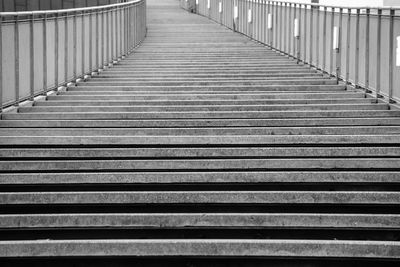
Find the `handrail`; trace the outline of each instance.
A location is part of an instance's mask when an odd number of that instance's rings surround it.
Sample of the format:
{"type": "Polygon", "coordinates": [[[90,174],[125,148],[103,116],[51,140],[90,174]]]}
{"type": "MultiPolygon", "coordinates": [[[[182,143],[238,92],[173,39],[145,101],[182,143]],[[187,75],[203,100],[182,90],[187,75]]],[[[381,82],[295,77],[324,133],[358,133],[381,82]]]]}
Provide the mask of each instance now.
{"type": "Polygon", "coordinates": [[[13,16],[21,16],[38,15],[53,14],[74,13],[78,13],[86,11],[94,11],[106,9],[111,8],[122,7],[132,5],[132,4],[141,2],[143,0],[131,0],[131,1],[123,3],[119,3],[107,5],[96,6],[77,8],[68,9],[48,10],[29,11],[11,12],[0,12],[0,17],[13,16]]]}
{"type": "MultiPolygon", "coordinates": [[[[295,5],[294,4],[300,5],[298,4],[305,5],[312,7],[320,7],[325,8],[323,7],[332,8],[339,9],[337,8],[350,9],[374,9],[389,10],[393,9],[398,10],[400,10],[400,6],[346,6],[332,5],[328,5],[313,3],[300,2],[286,1],[280,1],[272,0],[268,2],[279,3],[283,3],[295,5]]],[[[249,0],[247,1],[252,1],[257,2],[257,0],[249,0]]]]}
{"type": "Polygon", "coordinates": [[[134,48],[141,44],[146,34],[146,0],[133,0],[126,2],[100,6],[68,9],[40,11],[0,12],[0,113],[5,108],[13,105],[18,107],[21,102],[28,100],[33,101],[36,96],[47,96],[47,92],[76,83],[91,76],[116,63],[132,52],[134,48]]]}
{"type": "Polygon", "coordinates": [[[365,93],[386,101],[390,103],[400,102],[400,20],[399,7],[372,7],[338,6],[270,0],[181,0],[181,7],[213,20],[258,42],[278,52],[296,60],[299,64],[303,64],[336,78],[350,86],[366,90],[365,93]]]}

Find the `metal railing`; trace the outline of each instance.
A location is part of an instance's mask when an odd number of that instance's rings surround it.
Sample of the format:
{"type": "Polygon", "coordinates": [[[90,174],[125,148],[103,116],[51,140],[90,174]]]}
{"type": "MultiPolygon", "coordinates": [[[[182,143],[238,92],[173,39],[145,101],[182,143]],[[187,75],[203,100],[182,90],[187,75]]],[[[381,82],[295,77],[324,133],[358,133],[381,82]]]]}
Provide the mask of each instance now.
{"type": "Polygon", "coordinates": [[[18,106],[22,101],[31,100],[36,96],[43,95],[50,91],[93,74],[118,61],[129,53],[142,42],[146,34],[146,0],[134,0],[124,3],[95,7],[27,12],[0,12],[0,112],[5,107],[13,105],[18,106]]]}
{"type": "Polygon", "coordinates": [[[60,9],[73,8],[77,8],[93,6],[108,5],[112,4],[126,2],[130,0],[35,0],[37,1],[31,0],[0,0],[0,12],[13,12],[24,11],[47,10],[60,9]]]}
{"type": "Polygon", "coordinates": [[[233,30],[241,33],[273,49],[312,67],[338,78],[348,84],[372,94],[377,98],[382,98],[391,103],[400,102],[400,8],[388,7],[342,7],[279,1],[255,0],[180,0],[181,7],[209,18],[233,30]]]}

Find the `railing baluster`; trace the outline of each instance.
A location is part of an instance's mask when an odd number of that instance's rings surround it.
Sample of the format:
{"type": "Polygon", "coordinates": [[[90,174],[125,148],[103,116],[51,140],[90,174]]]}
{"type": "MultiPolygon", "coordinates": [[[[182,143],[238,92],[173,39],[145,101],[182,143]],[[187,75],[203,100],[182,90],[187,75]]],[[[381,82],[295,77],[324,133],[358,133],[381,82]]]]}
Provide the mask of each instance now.
{"type": "Polygon", "coordinates": [[[18,16],[15,16],[14,38],[14,42],[15,62],[15,93],[16,101],[15,105],[18,106],[19,106],[19,75],[19,49],[19,22],[18,24],[19,19],[18,16]]]}
{"type": "Polygon", "coordinates": [[[360,9],[356,9],[356,31],[355,36],[356,40],[355,47],[355,73],[354,84],[356,88],[359,88],[359,53],[360,47],[359,49],[360,29],[360,9]]]}
{"type": "Polygon", "coordinates": [[[59,29],[58,14],[55,14],[54,18],[55,22],[55,49],[54,54],[55,52],[54,63],[54,79],[55,89],[57,89],[59,82],[58,71],[59,73],[59,29]]]}
{"type": "Polygon", "coordinates": [[[29,43],[30,49],[30,100],[33,101],[34,99],[34,95],[35,79],[34,68],[35,64],[34,59],[35,61],[34,46],[34,14],[32,14],[30,20],[30,39],[29,43]]]}
{"type": "Polygon", "coordinates": [[[393,76],[394,66],[393,62],[394,54],[394,22],[395,10],[390,8],[389,13],[390,17],[389,18],[389,41],[388,39],[389,45],[389,72],[389,92],[388,97],[389,103],[396,103],[393,99],[393,84],[394,74],[393,76]]]}
{"type": "Polygon", "coordinates": [[[326,56],[327,58],[326,51],[326,38],[327,32],[326,34],[327,22],[327,7],[324,7],[324,11],[323,26],[323,59],[322,68],[323,72],[327,72],[326,67],[326,56]]]}
{"type": "Polygon", "coordinates": [[[3,30],[2,26],[3,22],[3,18],[4,17],[0,16],[0,117],[3,110],[3,50],[3,30]]]}
{"type": "Polygon", "coordinates": [[[82,40],[81,46],[82,44],[81,50],[82,48],[81,57],[82,63],[81,61],[82,73],[84,77],[85,71],[85,62],[86,58],[85,51],[85,18],[85,14],[83,11],[81,14],[82,22],[82,26],[81,34],[82,40]]]}
{"type": "Polygon", "coordinates": [[[366,22],[365,39],[365,89],[368,93],[369,91],[369,66],[370,42],[369,44],[370,40],[370,9],[366,9],[366,15],[365,13],[366,18],[366,22]]]}
{"type": "Polygon", "coordinates": [[[330,42],[332,46],[330,50],[329,48],[330,54],[330,66],[329,73],[330,73],[332,77],[334,72],[333,55],[333,39],[334,35],[333,30],[335,18],[335,8],[331,8],[331,38],[331,42],[330,42]]]}
{"type": "Polygon", "coordinates": [[[314,45],[313,36],[314,28],[313,19],[314,7],[312,6],[310,6],[310,43],[309,48],[310,46],[309,55],[309,60],[310,66],[313,66],[313,59],[314,45]]]}
{"type": "Polygon", "coordinates": [[[377,59],[376,78],[376,98],[377,98],[381,97],[380,93],[381,85],[381,31],[382,25],[381,27],[382,21],[382,10],[380,9],[378,9],[377,14],[377,39],[376,37],[377,43],[377,59]]]}
{"type": "Polygon", "coordinates": [[[75,12],[73,15],[73,79],[75,80],[77,77],[77,15],[75,12]]]}
{"type": "Polygon", "coordinates": [[[317,20],[316,27],[316,61],[316,65],[315,63],[316,69],[320,69],[319,62],[320,64],[320,7],[318,7],[320,6],[316,7],[317,13],[317,17],[316,22],[317,20]]]}
{"type": "Polygon", "coordinates": [[[68,30],[69,32],[68,21],[68,13],[65,13],[65,20],[64,31],[65,29],[64,37],[65,41],[64,39],[64,79],[67,83],[68,79],[68,76],[69,60],[68,45],[69,47],[69,35],[68,30]]]}
{"type": "Polygon", "coordinates": [[[306,65],[307,61],[307,20],[307,6],[305,3],[304,8],[304,32],[302,33],[303,43],[304,50],[303,55],[303,61],[306,65]]]}
{"type": "Polygon", "coordinates": [[[350,47],[351,29],[350,25],[351,21],[351,16],[352,10],[350,9],[348,9],[347,23],[347,27],[346,34],[347,35],[346,40],[346,71],[345,80],[346,84],[350,84],[350,51],[351,47],[350,47]]]}

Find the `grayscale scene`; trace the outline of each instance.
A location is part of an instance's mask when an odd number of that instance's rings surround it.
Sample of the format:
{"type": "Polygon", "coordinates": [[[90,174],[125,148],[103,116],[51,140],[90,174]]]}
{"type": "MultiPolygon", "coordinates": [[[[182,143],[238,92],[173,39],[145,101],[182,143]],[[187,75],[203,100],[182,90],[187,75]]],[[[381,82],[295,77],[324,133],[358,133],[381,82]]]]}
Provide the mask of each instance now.
{"type": "Polygon", "coordinates": [[[400,266],[400,0],[306,0],[302,1],[232,0],[0,0],[0,267],[320,267],[400,266]]]}

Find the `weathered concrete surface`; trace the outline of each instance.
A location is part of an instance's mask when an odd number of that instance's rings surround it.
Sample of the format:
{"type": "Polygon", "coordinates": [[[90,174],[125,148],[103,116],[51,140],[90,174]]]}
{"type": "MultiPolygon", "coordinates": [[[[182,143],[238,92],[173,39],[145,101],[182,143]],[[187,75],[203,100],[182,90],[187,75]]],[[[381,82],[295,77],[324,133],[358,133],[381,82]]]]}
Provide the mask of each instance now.
{"type": "Polygon", "coordinates": [[[14,228],[17,226],[23,228],[49,228],[98,227],[113,228],[130,227],[142,229],[153,228],[213,228],[233,227],[278,228],[301,228],[305,229],[314,228],[327,228],[336,229],[340,228],[357,229],[367,229],[379,227],[383,229],[400,228],[400,215],[389,215],[341,214],[300,214],[271,213],[267,214],[261,213],[228,213],[224,214],[212,213],[168,213],[130,214],[113,213],[109,214],[92,214],[76,214],[72,216],[69,214],[45,214],[23,215],[0,215],[0,227],[5,228],[14,228]]]}
{"type": "Polygon", "coordinates": [[[318,184],[331,183],[341,185],[346,185],[346,183],[366,183],[378,185],[383,184],[396,184],[400,183],[400,171],[393,171],[381,172],[377,171],[327,171],[323,172],[309,171],[300,171],[284,172],[280,171],[268,172],[253,171],[249,172],[244,171],[238,172],[205,172],[198,171],[194,172],[118,172],[70,173],[44,173],[12,174],[6,173],[0,174],[0,184],[7,185],[64,185],[72,184],[76,185],[85,184],[102,184],[104,185],[113,184],[205,184],[212,185],[218,183],[238,184],[253,183],[263,184],[274,183],[314,183],[318,184]]]}
{"type": "Polygon", "coordinates": [[[254,256],[294,257],[301,255],[304,257],[336,257],[345,258],[349,257],[378,258],[388,259],[393,258],[399,258],[400,252],[400,242],[355,241],[333,241],[291,240],[171,240],[131,240],[66,240],[54,241],[50,240],[38,241],[0,241],[0,256],[5,257],[40,257],[85,256],[205,256],[254,256]]]}
{"type": "Polygon", "coordinates": [[[63,261],[69,257],[87,257],[128,256],[258,257],[304,258],[317,259],[319,267],[331,259],[399,259],[400,201],[400,112],[358,90],[351,89],[314,70],[199,16],[182,11],[175,0],[149,0],[147,40],[133,54],[97,75],[37,102],[31,107],[21,107],[18,113],[5,113],[0,123],[0,257],[49,257],[63,261]]]}

